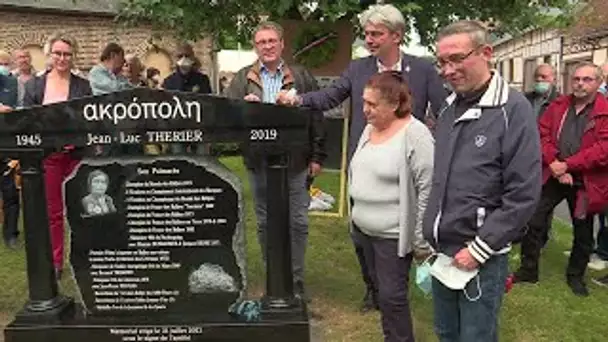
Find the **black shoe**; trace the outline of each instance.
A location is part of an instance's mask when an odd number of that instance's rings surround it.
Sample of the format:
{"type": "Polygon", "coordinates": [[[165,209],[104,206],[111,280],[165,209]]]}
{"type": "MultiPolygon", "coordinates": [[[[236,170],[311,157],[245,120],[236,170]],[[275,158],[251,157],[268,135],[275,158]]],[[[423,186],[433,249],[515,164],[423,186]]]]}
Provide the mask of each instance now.
{"type": "Polygon", "coordinates": [[[375,310],[379,310],[379,306],[377,300],[377,296],[373,290],[373,289],[368,288],[366,291],[361,307],[361,312],[364,313],[375,310]]]}
{"type": "Polygon", "coordinates": [[[608,275],[598,278],[592,278],[592,282],[599,286],[606,287],[608,287],[608,275]]]}
{"type": "Polygon", "coordinates": [[[313,300],[309,297],[305,289],[303,281],[296,281],[294,284],[294,292],[295,296],[304,302],[309,303],[313,300]]]}
{"type": "Polygon", "coordinates": [[[567,283],[570,288],[574,294],[578,296],[585,297],[589,296],[589,292],[586,285],[583,281],[582,279],[576,278],[567,278],[567,283]]]}
{"type": "Polygon", "coordinates": [[[538,283],[538,275],[534,275],[528,272],[525,272],[520,269],[514,273],[512,278],[513,284],[520,283],[529,283],[534,284],[538,283]]]}

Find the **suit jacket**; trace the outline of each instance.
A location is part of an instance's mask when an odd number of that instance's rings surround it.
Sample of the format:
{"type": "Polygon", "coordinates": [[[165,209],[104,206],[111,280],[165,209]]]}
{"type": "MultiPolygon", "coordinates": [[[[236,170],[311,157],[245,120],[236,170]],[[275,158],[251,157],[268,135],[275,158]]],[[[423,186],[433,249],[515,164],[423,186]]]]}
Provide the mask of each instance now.
{"type": "MultiPolygon", "coordinates": [[[[25,108],[33,106],[39,106],[43,104],[47,79],[46,73],[31,79],[25,84],[24,105],[25,108]]],[[[92,94],[91,88],[87,80],[73,74],[71,74],[69,89],[68,100],[84,97],[93,95],[92,94]]],[[[73,154],[74,157],[80,157],[80,154],[84,152],[86,148],[77,148],[78,154],[73,154]]],[[[56,150],[49,149],[45,151],[47,154],[56,150]]]]}
{"type": "MultiPolygon", "coordinates": [[[[31,79],[25,84],[24,107],[28,107],[38,105],[42,105],[44,99],[47,77],[48,75],[44,74],[31,79]]],[[[73,74],[71,74],[69,89],[68,100],[84,97],[93,95],[92,94],[91,88],[87,80],[73,74]]]]}
{"type": "Polygon", "coordinates": [[[17,79],[11,76],[6,76],[0,75],[0,104],[14,108],[16,108],[18,101],[18,83],[17,79]]]}
{"type": "MultiPolygon", "coordinates": [[[[362,133],[366,125],[366,120],[363,113],[363,102],[362,97],[364,88],[370,77],[378,72],[378,59],[373,56],[353,60],[339,78],[330,86],[317,91],[302,95],[303,105],[313,109],[326,111],[338,106],[350,96],[352,103],[352,111],[350,121],[349,143],[348,150],[348,161],[350,161],[362,133]]],[[[443,82],[439,76],[435,67],[431,62],[421,58],[406,54],[402,54],[402,69],[403,78],[409,85],[413,98],[413,115],[424,123],[429,102],[433,112],[436,116],[444,104],[447,94],[443,82]]]]}

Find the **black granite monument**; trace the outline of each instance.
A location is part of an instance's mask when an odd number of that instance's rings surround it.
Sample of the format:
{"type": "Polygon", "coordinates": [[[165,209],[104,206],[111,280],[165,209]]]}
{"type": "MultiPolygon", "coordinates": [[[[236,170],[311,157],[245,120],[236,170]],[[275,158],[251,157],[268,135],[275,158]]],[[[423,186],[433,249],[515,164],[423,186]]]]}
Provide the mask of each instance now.
{"type": "Polygon", "coordinates": [[[0,117],[0,149],[21,160],[23,177],[24,218],[29,289],[29,300],[4,331],[6,342],[86,341],[91,342],[159,341],[309,341],[309,327],[306,307],[293,293],[289,231],[287,168],[290,154],[307,147],[311,113],[300,110],[201,95],[177,93],[145,89],[138,89],[19,111],[0,117]],[[267,279],[259,319],[251,322],[229,313],[229,309],[243,300],[246,289],[243,202],[240,180],[213,158],[130,156],[100,159],[85,157],[64,184],[66,209],[70,232],[70,266],[80,297],[76,301],[59,294],[51,259],[50,237],[44,196],[39,196],[39,189],[44,188],[41,162],[45,155],[67,144],[75,145],[84,157],[97,145],[138,144],[147,143],[193,142],[240,142],[260,151],[268,159],[268,206],[267,279]]]}

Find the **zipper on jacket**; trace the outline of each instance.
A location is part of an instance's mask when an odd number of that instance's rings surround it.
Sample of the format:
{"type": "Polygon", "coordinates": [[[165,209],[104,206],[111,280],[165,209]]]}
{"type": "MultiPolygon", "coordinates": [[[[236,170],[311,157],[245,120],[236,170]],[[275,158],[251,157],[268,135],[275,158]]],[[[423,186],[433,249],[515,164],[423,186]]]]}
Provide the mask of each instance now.
{"type": "Polygon", "coordinates": [[[433,228],[433,236],[435,240],[436,246],[439,246],[439,225],[441,217],[442,212],[442,208],[440,207],[436,217],[434,221],[433,228]]]}

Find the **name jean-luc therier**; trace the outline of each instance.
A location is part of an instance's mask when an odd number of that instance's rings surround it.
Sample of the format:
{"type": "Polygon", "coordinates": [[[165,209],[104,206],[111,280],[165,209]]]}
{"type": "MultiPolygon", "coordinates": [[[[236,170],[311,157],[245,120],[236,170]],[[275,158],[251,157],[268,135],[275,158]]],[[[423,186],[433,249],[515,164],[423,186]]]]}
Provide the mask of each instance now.
{"type": "Polygon", "coordinates": [[[116,124],[124,120],[143,120],[156,119],[166,120],[183,119],[194,120],[198,123],[202,123],[202,116],[201,103],[194,101],[184,101],[184,103],[178,98],[174,96],[171,101],[165,101],[157,103],[145,102],[138,102],[137,97],[134,97],[131,103],[92,104],[86,104],[82,112],[87,121],[104,121],[108,120],[116,124]]]}
{"type": "MultiPolygon", "coordinates": [[[[152,143],[190,142],[194,143],[203,142],[203,133],[199,130],[186,130],[182,131],[161,131],[147,132],[147,142],[152,143]]],[[[112,144],[114,139],[112,135],[104,134],[97,134],[87,133],[87,146],[96,145],[101,145],[112,144]]],[[[144,142],[139,134],[129,134],[122,132],[120,132],[116,140],[119,144],[138,144],[144,142]]]]}

